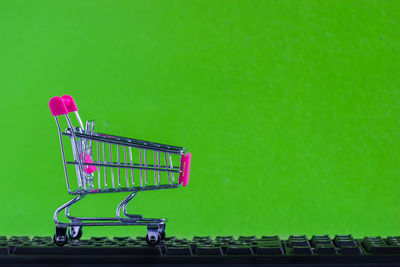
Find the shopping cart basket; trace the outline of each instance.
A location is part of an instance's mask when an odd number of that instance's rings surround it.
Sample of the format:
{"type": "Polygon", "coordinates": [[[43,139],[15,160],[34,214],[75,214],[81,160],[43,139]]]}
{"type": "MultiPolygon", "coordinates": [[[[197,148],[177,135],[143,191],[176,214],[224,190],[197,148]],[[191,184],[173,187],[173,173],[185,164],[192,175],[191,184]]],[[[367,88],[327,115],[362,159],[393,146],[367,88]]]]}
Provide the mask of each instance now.
{"type": "Polygon", "coordinates": [[[50,110],[55,119],[57,125],[67,187],[68,192],[75,197],[57,209],[54,214],[54,220],[56,227],[54,241],[57,245],[61,246],[68,242],[67,233],[71,239],[79,239],[82,235],[82,226],[142,225],[147,227],[146,242],[153,247],[165,238],[165,219],[155,219],[145,218],[141,215],[127,214],[127,205],[139,191],[145,191],[177,188],[181,185],[186,186],[189,180],[191,153],[185,154],[185,148],[129,138],[98,133],[94,132],[94,121],[87,121],[84,127],[79,115],[77,106],[71,96],[66,95],[61,97],[52,97],[49,103],[50,110]],[[90,194],[119,193],[128,193],[128,196],[119,203],[116,209],[116,217],[74,217],[69,214],[70,207],[90,194]],[[58,218],[59,214],[63,209],[69,222],[60,222],[58,218]],[[75,112],[78,127],[74,127],[68,113],[75,112]],[[63,115],[66,120],[66,130],[62,132],[59,118],[63,115]],[[76,180],[71,178],[71,173],[76,174],[76,180]]]}

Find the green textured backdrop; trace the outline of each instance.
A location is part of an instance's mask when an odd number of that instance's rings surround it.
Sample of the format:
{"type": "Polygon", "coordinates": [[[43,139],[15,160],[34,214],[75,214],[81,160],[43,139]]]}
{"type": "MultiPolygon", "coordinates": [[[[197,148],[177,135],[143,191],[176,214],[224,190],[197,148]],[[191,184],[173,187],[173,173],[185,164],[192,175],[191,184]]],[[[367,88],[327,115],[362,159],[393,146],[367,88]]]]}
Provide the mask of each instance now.
{"type": "MultiPolygon", "coordinates": [[[[175,190],[139,193],[130,208],[147,216],[168,217],[167,234],[188,237],[195,235],[329,234],[386,235],[400,234],[400,170],[400,1],[81,1],[4,1],[0,2],[0,56],[1,122],[0,235],[51,235],[55,229],[52,219],[54,209],[70,198],[66,191],[56,127],[48,107],[50,97],[67,93],[75,97],[83,119],[96,119],[98,131],[187,147],[193,153],[191,179],[188,187],[175,190]]],[[[114,207],[125,195],[116,194],[89,197],[71,213],[83,215],[114,215],[114,207]]],[[[132,227],[99,228],[85,229],[83,235],[144,235],[145,229],[132,227]]]]}

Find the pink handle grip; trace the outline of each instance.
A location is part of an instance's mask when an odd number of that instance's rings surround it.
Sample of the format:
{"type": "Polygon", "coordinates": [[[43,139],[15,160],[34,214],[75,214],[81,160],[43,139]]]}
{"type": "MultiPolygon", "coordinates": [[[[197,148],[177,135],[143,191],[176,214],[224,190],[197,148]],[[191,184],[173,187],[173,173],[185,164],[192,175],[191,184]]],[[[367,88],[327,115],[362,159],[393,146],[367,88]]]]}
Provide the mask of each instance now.
{"type": "Polygon", "coordinates": [[[68,110],[65,105],[63,99],[60,97],[54,96],[56,97],[51,98],[49,102],[49,106],[52,114],[54,116],[56,116],[68,114],[68,110]]]}
{"type": "Polygon", "coordinates": [[[69,113],[69,112],[78,111],[78,109],[73,98],[72,97],[68,95],[63,95],[65,96],[59,97],[56,96],[50,99],[49,104],[50,109],[53,116],[65,115],[69,113]]]}
{"type": "Polygon", "coordinates": [[[191,158],[191,153],[187,153],[187,154],[182,156],[181,159],[181,173],[179,179],[179,184],[181,184],[186,187],[189,181],[190,172],[191,158]]]}
{"type": "Polygon", "coordinates": [[[71,112],[78,111],[78,109],[73,98],[72,97],[68,95],[64,95],[63,97],[62,95],[62,98],[66,107],[68,110],[68,112],[71,112]]]}

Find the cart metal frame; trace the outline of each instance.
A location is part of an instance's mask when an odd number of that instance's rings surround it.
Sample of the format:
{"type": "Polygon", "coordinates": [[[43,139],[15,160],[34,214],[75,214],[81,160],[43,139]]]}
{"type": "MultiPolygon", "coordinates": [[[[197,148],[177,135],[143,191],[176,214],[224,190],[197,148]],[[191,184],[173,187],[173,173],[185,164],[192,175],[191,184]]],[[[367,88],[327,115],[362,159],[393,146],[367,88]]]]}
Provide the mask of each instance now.
{"type": "Polygon", "coordinates": [[[182,147],[167,145],[129,138],[98,133],[94,132],[94,121],[87,121],[84,129],[77,107],[72,97],[68,95],[60,97],[53,97],[48,104],[55,119],[57,126],[67,188],[69,194],[76,196],[55,210],[54,217],[56,228],[54,242],[60,246],[68,242],[67,231],[71,239],[79,239],[82,234],[82,226],[115,226],[138,225],[147,227],[146,242],[153,246],[165,238],[165,230],[166,220],[159,218],[146,218],[138,214],[129,214],[126,209],[129,202],[141,191],[172,189],[188,185],[190,171],[191,153],[185,154],[186,149],[182,147]],[[106,193],[129,193],[116,207],[116,217],[78,217],[70,215],[70,208],[88,195],[106,193]],[[68,170],[69,166],[74,166],[77,179],[77,186],[73,187],[70,182],[70,176],[68,170]],[[67,160],[65,138],[70,139],[72,147],[72,160],[67,160]],[[80,127],[74,127],[68,114],[74,112],[80,127]],[[61,128],[59,117],[64,115],[68,127],[64,132],[61,128]],[[63,210],[69,222],[62,222],[57,218],[63,210]],[[150,173],[154,173],[154,184],[150,178],[150,173]],[[168,177],[168,182],[164,182],[163,176],[168,177]],[[139,157],[132,156],[138,151],[139,157]]]}

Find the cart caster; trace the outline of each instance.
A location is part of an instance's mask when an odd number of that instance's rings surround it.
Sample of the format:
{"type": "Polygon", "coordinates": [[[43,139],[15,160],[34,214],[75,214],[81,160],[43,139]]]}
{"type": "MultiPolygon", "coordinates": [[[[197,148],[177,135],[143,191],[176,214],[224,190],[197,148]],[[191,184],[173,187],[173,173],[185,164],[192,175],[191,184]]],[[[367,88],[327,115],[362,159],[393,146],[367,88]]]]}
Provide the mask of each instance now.
{"type": "Polygon", "coordinates": [[[150,234],[150,237],[149,234],[147,234],[146,237],[146,241],[149,246],[155,246],[160,242],[161,238],[160,234],[154,235],[150,234]]]}
{"type": "Polygon", "coordinates": [[[53,240],[56,245],[61,246],[65,245],[68,241],[67,234],[67,228],[61,227],[56,227],[56,232],[53,237],[53,240]]]}
{"type": "Polygon", "coordinates": [[[160,238],[162,241],[165,240],[166,235],[165,232],[166,231],[162,231],[160,234],[160,238]]]}
{"type": "Polygon", "coordinates": [[[161,241],[165,240],[166,235],[165,232],[166,225],[164,224],[162,224],[161,228],[159,230],[160,239],[161,241]]]}
{"type": "Polygon", "coordinates": [[[70,238],[73,240],[76,240],[81,238],[82,236],[82,226],[70,226],[68,233],[70,238]]]}

